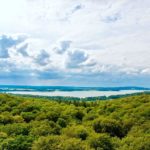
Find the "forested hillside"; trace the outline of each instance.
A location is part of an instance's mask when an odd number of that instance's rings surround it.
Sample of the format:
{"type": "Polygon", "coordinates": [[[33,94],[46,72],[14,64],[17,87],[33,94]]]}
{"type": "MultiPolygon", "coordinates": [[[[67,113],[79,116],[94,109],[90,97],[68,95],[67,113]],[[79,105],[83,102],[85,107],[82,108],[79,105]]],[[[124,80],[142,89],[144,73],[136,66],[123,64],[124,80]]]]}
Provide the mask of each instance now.
{"type": "Polygon", "coordinates": [[[98,101],[89,102],[77,101],[52,101],[41,98],[32,98],[2,94],[0,94],[0,150],[150,150],[150,94],[145,94],[112,100],[98,101]]]}

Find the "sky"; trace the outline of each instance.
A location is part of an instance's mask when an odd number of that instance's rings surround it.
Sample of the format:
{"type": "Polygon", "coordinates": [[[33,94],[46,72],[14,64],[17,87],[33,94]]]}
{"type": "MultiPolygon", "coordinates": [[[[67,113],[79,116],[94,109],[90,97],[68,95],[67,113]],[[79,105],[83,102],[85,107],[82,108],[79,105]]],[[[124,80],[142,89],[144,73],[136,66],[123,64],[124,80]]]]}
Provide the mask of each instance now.
{"type": "Polygon", "coordinates": [[[0,0],[0,84],[23,85],[58,85],[62,86],[66,85],[73,86],[99,86],[103,87],[108,86],[137,86],[150,87],[150,0],[65,0],[0,0]]]}

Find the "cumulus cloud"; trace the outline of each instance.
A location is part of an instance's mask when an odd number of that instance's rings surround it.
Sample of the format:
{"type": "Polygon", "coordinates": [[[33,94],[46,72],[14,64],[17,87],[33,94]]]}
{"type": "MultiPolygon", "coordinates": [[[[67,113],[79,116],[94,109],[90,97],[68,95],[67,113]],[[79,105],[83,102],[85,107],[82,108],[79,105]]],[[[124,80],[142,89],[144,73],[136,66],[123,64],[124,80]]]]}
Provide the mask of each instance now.
{"type": "Polygon", "coordinates": [[[40,65],[43,66],[47,65],[50,61],[49,57],[50,59],[50,55],[44,50],[41,50],[40,54],[35,58],[35,62],[40,65]]]}
{"type": "Polygon", "coordinates": [[[121,17],[119,13],[116,13],[116,14],[108,16],[104,16],[106,17],[102,18],[102,22],[103,21],[106,23],[113,23],[119,20],[120,18],[121,20],[121,17]]]}
{"type": "Polygon", "coordinates": [[[0,36],[0,58],[8,58],[9,56],[9,48],[17,44],[18,41],[12,38],[13,37],[8,37],[7,35],[4,35],[0,36]]]}
{"type": "Polygon", "coordinates": [[[65,52],[66,50],[70,48],[71,41],[61,41],[59,47],[55,47],[54,50],[56,53],[61,54],[65,52]]]}
{"type": "Polygon", "coordinates": [[[79,10],[83,8],[84,7],[80,4],[76,5],[72,10],[72,13],[74,13],[79,10]]]}
{"type": "Polygon", "coordinates": [[[16,37],[5,35],[1,35],[0,38],[0,58],[9,58],[9,49],[13,47],[14,47],[18,46],[16,45],[22,42],[23,40],[24,42],[25,37],[23,36],[16,36],[16,37]]]}
{"type": "Polygon", "coordinates": [[[26,44],[20,46],[17,51],[23,55],[24,57],[28,57],[29,55],[27,51],[28,46],[27,42],[26,44]]]}
{"type": "Polygon", "coordinates": [[[88,55],[83,51],[79,50],[75,50],[75,51],[68,52],[68,58],[66,63],[67,67],[72,68],[77,68],[81,66],[83,62],[84,63],[88,58],[88,55]]]}

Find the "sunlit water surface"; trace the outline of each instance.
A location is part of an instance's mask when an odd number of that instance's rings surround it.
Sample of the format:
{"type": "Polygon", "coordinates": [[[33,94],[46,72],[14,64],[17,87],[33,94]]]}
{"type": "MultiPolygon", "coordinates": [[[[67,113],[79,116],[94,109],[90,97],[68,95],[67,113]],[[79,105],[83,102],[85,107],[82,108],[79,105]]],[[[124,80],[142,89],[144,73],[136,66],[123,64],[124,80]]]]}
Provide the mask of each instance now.
{"type": "Polygon", "coordinates": [[[144,90],[129,90],[113,91],[94,91],[90,90],[92,91],[59,91],[45,92],[41,92],[37,91],[39,92],[27,91],[10,91],[5,93],[9,93],[16,94],[31,95],[46,96],[62,96],[77,97],[83,98],[85,97],[89,97],[104,96],[119,95],[126,94],[130,94],[144,92],[144,90]]]}

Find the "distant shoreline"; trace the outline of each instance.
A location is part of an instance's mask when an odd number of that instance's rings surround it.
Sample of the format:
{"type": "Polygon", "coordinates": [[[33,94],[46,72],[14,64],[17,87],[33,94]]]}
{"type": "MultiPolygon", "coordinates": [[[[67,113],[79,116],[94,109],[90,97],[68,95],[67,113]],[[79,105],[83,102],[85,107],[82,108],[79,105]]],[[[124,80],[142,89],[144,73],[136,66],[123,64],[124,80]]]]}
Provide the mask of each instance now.
{"type": "Polygon", "coordinates": [[[93,97],[99,97],[104,96],[109,97],[107,96],[123,95],[137,93],[145,92],[146,91],[150,91],[150,88],[138,87],[82,87],[64,86],[24,86],[6,85],[0,85],[0,93],[8,93],[20,95],[26,95],[41,96],[54,97],[58,96],[63,97],[76,97],[80,98],[93,97]]]}
{"type": "MultiPolygon", "coordinates": [[[[84,97],[80,95],[79,97],[77,94],[72,96],[73,95],[51,95],[49,94],[45,95],[42,91],[41,94],[36,94],[39,92],[35,92],[34,94],[31,92],[25,92],[27,93],[19,92],[21,93],[13,92],[9,93],[11,92],[6,93],[8,92],[4,93],[6,94],[10,94],[17,95],[25,97],[36,97],[47,98],[53,100],[71,100],[69,99],[74,100],[92,101],[95,100],[107,100],[120,98],[124,97],[137,95],[144,94],[150,94],[150,91],[145,91],[133,92],[133,90],[131,94],[131,92],[129,93],[123,93],[115,94],[109,93],[109,95],[97,95],[99,96],[95,95],[91,96],[90,94],[90,96],[88,95],[84,96],[84,97]]],[[[65,93],[69,93],[71,92],[67,92],[65,93]]],[[[47,93],[49,93],[48,91],[47,93]]],[[[82,91],[81,92],[82,94],[82,91]]]]}

